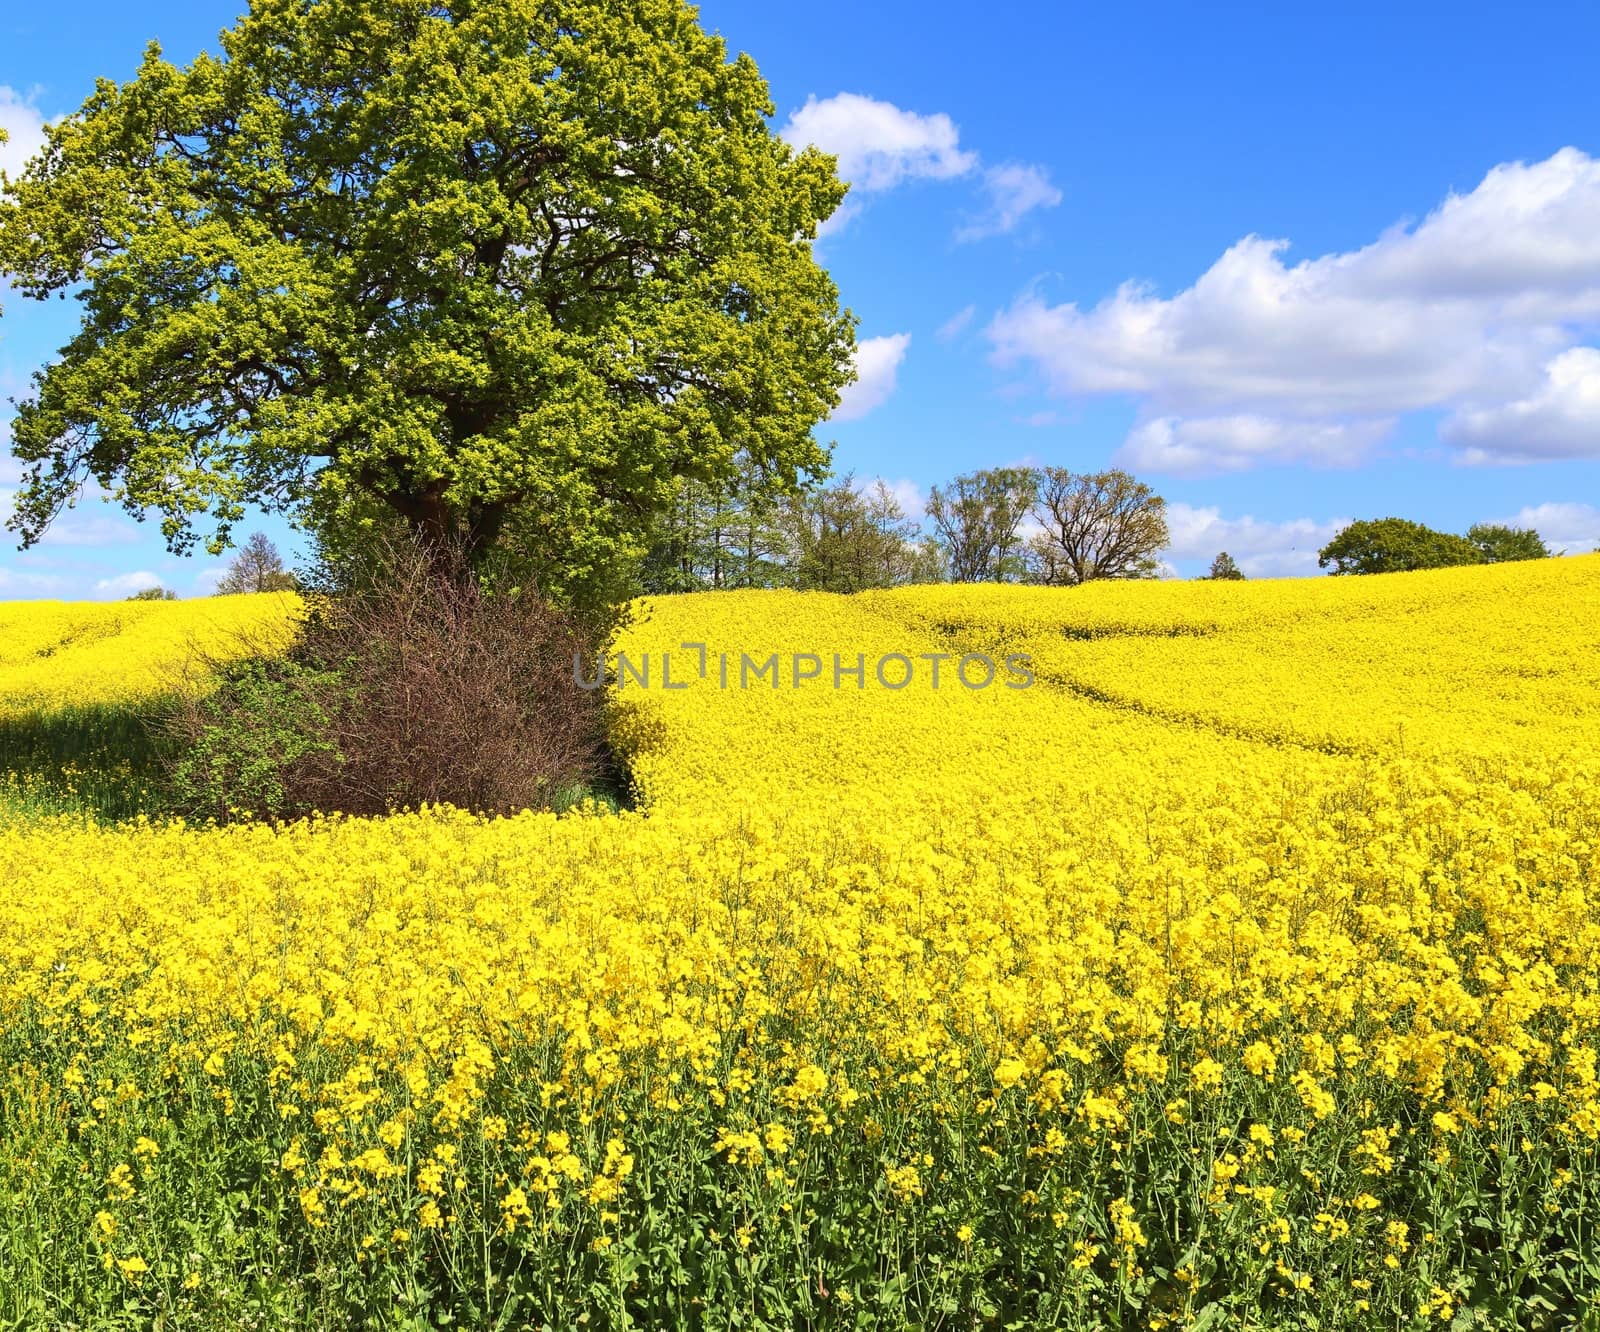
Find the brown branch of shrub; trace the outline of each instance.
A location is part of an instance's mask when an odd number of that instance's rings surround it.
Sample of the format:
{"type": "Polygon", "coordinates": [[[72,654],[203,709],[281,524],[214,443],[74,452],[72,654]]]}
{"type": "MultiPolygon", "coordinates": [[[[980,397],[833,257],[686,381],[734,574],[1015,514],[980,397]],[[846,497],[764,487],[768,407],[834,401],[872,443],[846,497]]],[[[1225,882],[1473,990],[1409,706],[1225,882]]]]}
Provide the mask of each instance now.
{"type": "Polygon", "coordinates": [[[169,723],[179,770],[202,780],[177,783],[200,795],[198,812],[226,816],[234,809],[291,818],[317,810],[369,816],[435,803],[495,814],[547,807],[601,775],[605,755],[599,691],[583,691],[574,683],[573,653],[593,651],[573,619],[528,591],[487,593],[456,552],[425,549],[405,538],[383,538],[368,552],[359,577],[340,589],[310,596],[300,640],[278,664],[258,659],[245,666],[209,662],[205,672],[223,681],[210,695],[188,692],[169,723]]]}

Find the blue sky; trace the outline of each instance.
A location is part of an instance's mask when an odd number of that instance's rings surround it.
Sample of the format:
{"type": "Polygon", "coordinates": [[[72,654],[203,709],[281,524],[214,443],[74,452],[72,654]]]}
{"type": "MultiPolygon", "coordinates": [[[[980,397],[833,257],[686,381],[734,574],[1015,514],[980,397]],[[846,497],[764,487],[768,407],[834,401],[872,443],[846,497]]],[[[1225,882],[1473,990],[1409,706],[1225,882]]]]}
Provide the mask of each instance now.
{"type": "MultiPolygon", "coordinates": [[[[1594,4],[1261,6],[873,3],[787,6],[723,0],[702,6],[702,21],[754,57],[771,84],[779,131],[839,153],[852,195],[818,248],[860,321],[862,381],[820,435],[837,441],[836,468],[891,481],[913,508],[929,486],[976,467],[1026,461],[1085,469],[1125,465],[1170,500],[1175,572],[1193,574],[1225,547],[1254,575],[1315,573],[1315,551],[1345,519],[1399,514],[1457,531],[1477,520],[1528,521],[1570,551],[1600,546],[1600,205],[1600,87],[1593,75],[1600,11],[1594,4]]],[[[77,107],[97,76],[128,78],[152,36],[178,61],[215,45],[238,0],[191,0],[147,6],[62,0],[0,17],[0,119],[23,145],[38,122],[77,107]]],[[[204,591],[218,561],[172,559],[154,532],[91,500],[37,551],[0,550],[0,596],[113,596],[152,576],[188,595],[204,591]]],[[[71,333],[71,304],[39,307],[11,293],[0,318],[0,398],[25,392],[27,374],[71,333]]],[[[0,461],[0,493],[16,475],[0,461]]]]}

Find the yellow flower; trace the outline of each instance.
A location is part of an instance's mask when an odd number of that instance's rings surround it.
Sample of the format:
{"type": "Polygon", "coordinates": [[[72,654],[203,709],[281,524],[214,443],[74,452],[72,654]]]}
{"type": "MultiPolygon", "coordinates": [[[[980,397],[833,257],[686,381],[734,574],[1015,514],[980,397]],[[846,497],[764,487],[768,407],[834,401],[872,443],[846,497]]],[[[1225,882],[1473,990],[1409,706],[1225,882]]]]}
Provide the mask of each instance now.
{"type": "Polygon", "coordinates": [[[887,1177],[890,1193],[895,1200],[903,1202],[922,1196],[924,1191],[918,1169],[913,1165],[887,1166],[887,1177]]]}
{"type": "Polygon", "coordinates": [[[808,1064],[797,1070],[791,1083],[778,1091],[779,1099],[791,1108],[816,1099],[826,1091],[828,1083],[826,1072],[814,1064],[808,1064]]]}
{"type": "Polygon", "coordinates": [[[533,1214],[526,1194],[521,1187],[513,1187],[500,1201],[503,1226],[508,1233],[514,1231],[518,1224],[531,1221],[533,1214]]]}
{"type": "Polygon", "coordinates": [[[114,1199],[125,1200],[134,1196],[136,1189],[132,1179],[132,1168],[125,1163],[119,1163],[111,1169],[106,1181],[108,1196],[114,1199]]]}
{"type": "Polygon", "coordinates": [[[1135,1219],[1135,1211],[1131,1202],[1125,1199],[1116,1199],[1111,1202],[1108,1211],[1112,1225],[1113,1236],[1119,1246],[1126,1249],[1134,1249],[1143,1247],[1148,1243],[1142,1228],[1135,1219]]]}
{"type": "Polygon", "coordinates": [[[302,1213],[308,1223],[315,1227],[326,1226],[326,1204],[317,1186],[308,1186],[299,1192],[299,1201],[302,1213]]]}
{"type": "MultiPolygon", "coordinates": [[[[1600,600],[1600,555],[1381,577],[1220,583],[1096,580],[1076,588],[950,584],[837,595],[731,591],[650,599],[616,634],[615,649],[652,659],[652,688],[614,689],[605,724],[640,808],[485,818],[441,807],[372,818],[229,826],[12,817],[17,778],[0,778],[0,1008],[17,1045],[6,1091],[37,1139],[12,1166],[51,1160],[88,1202],[88,1235],[50,1237],[57,1255],[91,1240],[111,1270],[166,1162],[198,1154],[194,1090],[252,1159],[277,1163],[317,1241],[444,1232],[481,1210],[517,1233],[548,1225],[556,1252],[575,1227],[633,1228],[631,1180],[714,1157],[731,1246],[763,1244],[767,1223],[830,1225],[827,1209],[943,1209],[942,1225],[985,1233],[967,1198],[1061,1231],[1080,1274],[1107,1256],[1126,1274],[1143,1254],[1150,1178],[1200,1178],[1212,1235],[1231,1235],[1281,1297],[1346,1284],[1349,1246],[1368,1244],[1395,1269],[1443,1229],[1421,1171],[1475,1171],[1480,1154],[1524,1152],[1531,1179],[1582,1166],[1600,1136],[1599,951],[1585,889],[1600,824],[1600,688],[1587,609],[1600,600]],[[963,655],[1026,653],[1034,685],[972,689],[954,672],[963,655]],[[892,653],[944,674],[890,689],[873,668],[892,653]],[[1336,1198],[1353,1179],[1407,1205],[1400,1231],[1371,1192],[1336,1198]],[[794,687],[794,654],[814,648],[828,676],[794,687]],[[784,673],[739,688],[741,654],[784,673]],[[687,688],[657,689],[664,649],[687,688]],[[833,655],[866,671],[832,684],[833,655]],[[142,1132],[123,1165],[102,1154],[142,1132]],[[247,1088],[269,1099],[244,1117],[247,1088]]],[[[182,609],[0,602],[0,723],[32,727],[64,710],[151,697],[172,665],[239,628],[291,635],[290,607],[240,598],[182,609]]],[[[1416,1297],[1438,1314],[1448,1278],[1432,1269],[1416,1297]]],[[[1534,1208],[1559,1207],[1574,1180],[1555,1174],[1534,1208]]]]}
{"type": "Polygon", "coordinates": [[[1271,1081],[1276,1067],[1276,1057],[1271,1047],[1262,1041],[1254,1041],[1244,1050],[1241,1061],[1251,1074],[1271,1081]]]}
{"type": "Polygon", "coordinates": [[[1014,1087],[1027,1076],[1027,1065],[1021,1060],[1014,1057],[1008,1057],[1000,1061],[995,1067],[993,1076],[996,1086],[1004,1090],[1014,1087]]]}

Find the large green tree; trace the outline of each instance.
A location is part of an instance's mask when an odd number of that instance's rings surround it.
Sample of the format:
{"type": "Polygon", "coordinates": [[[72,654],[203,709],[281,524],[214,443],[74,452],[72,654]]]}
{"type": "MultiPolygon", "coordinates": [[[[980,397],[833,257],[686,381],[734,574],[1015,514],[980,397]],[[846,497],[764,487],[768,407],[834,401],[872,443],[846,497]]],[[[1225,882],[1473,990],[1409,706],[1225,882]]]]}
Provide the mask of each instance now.
{"type": "Polygon", "coordinates": [[[1346,525],[1319,553],[1318,564],[1336,574],[1363,574],[1406,571],[1482,563],[1483,553],[1467,538],[1434,530],[1413,521],[1390,517],[1378,520],[1363,520],[1346,525]]]}
{"type": "Polygon", "coordinates": [[[1552,557],[1552,553],[1536,530],[1499,524],[1479,523],[1469,527],[1465,538],[1478,549],[1486,562],[1493,563],[1552,557]]]}
{"type": "Polygon", "coordinates": [[[256,0],[221,41],[223,54],[176,68],[153,45],[131,83],[101,82],[81,110],[46,128],[47,145],[0,197],[0,272],[31,298],[73,291],[84,307],[81,330],[36,380],[14,423],[14,452],[28,465],[12,526],[31,544],[91,478],[135,514],[158,513],[170,547],[222,546],[250,503],[323,522],[392,510],[421,538],[480,557],[511,543],[561,581],[550,547],[633,550],[681,476],[716,481],[742,452],[784,487],[827,465],[811,432],[852,376],[853,322],[809,243],[844,196],[830,157],[791,149],[770,130],[770,93],[751,59],[729,56],[680,0],[256,0]]]}

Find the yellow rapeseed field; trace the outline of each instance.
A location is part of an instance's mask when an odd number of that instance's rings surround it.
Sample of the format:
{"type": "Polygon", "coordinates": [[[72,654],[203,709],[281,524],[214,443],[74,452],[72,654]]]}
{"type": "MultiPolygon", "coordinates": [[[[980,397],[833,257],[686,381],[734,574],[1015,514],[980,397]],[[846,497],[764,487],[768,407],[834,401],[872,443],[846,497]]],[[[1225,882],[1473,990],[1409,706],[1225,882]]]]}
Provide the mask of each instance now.
{"type": "MultiPolygon", "coordinates": [[[[641,797],[639,810],[483,821],[445,810],[274,828],[22,821],[0,828],[0,1315],[18,1326],[1176,1328],[1551,1327],[1583,1326],[1600,1283],[1600,911],[1600,556],[1411,575],[1243,584],[1105,584],[1070,590],[942,586],[852,597],[751,591],[653,600],[615,645],[611,727],[641,797]]],[[[0,682],[25,673],[28,610],[2,606],[0,682]]],[[[137,608],[152,646],[179,605],[137,608]]]]}
{"type": "Polygon", "coordinates": [[[147,804],[154,761],[148,715],[175,692],[205,688],[218,663],[245,655],[278,652],[291,641],[300,603],[292,594],[277,593],[175,602],[64,603],[47,601],[0,604],[0,812],[81,809],[116,818],[147,804]]]}
{"type": "Polygon", "coordinates": [[[296,599],[286,592],[174,602],[130,601],[110,603],[0,602],[0,717],[72,707],[115,704],[162,693],[182,683],[198,662],[253,647],[268,650],[285,645],[296,599]]]}

